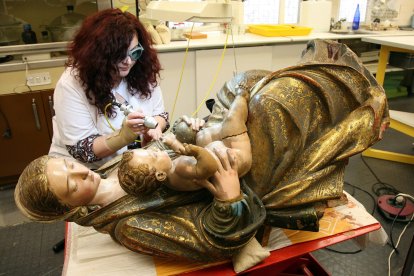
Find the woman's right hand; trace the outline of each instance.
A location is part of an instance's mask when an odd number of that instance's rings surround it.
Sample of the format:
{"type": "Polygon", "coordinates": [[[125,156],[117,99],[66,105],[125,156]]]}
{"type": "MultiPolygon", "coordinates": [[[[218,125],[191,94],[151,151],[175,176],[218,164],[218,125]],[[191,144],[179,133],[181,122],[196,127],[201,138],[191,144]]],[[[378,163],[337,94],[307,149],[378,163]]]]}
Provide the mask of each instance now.
{"type": "Polygon", "coordinates": [[[135,111],[128,114],[123,120],[121,128],[108,135],[103,138],[106,142],[106,148],[111,151],[102,151],[97,154],[100,142],[94,143],[94,152],[99,156],[107,156],[124,147],[135,141],[139,135],[144,134],[149,130],[144,124],[144,120],[145,116],[141,111],[135,111]]]}
{"type": "Polygon", "coordinates": [[[126,118],[126,126],[128,126],[135,134],[139,135],[144,134],[148,132],[149,128],[144,125],[144,122],[145,114],[141,112],[143,111],[137,110],[139,111],[130,112],[126,118]]]}

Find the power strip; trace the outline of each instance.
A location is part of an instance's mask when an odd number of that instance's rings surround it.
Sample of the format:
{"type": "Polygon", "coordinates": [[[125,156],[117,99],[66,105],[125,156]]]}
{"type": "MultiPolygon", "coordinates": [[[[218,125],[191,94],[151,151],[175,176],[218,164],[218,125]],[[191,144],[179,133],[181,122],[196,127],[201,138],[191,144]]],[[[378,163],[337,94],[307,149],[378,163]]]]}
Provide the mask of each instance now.
{"type": "Polygon", "coordinates": [[[27,74],[27,85],[30,86],[34,86],[51,84],[52,83],[50,73],[48,72],[43,72],[39,73],[27,74]]]}

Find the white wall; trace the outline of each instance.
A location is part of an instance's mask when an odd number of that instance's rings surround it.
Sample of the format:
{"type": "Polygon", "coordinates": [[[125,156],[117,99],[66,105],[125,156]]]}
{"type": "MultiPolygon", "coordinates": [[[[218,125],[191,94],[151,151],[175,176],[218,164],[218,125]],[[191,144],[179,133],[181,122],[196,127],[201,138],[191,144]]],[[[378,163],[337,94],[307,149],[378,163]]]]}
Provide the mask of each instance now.
{"type": "Polygon", "coordinates": [[[397,24],[401,26],[411,25],[411,17],[414,13],[414,1],[412,0],[400,0],[400,7],[398,20],[397,24]]]}

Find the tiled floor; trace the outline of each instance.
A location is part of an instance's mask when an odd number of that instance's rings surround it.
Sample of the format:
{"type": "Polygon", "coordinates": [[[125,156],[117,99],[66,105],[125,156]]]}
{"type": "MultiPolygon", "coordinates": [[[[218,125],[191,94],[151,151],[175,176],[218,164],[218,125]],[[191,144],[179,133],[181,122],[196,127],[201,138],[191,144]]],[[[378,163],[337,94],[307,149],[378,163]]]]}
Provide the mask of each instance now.
{"type": "Polygon", "coordinates": [[[0,227],[9,226],[19,224],[30,221],[29,219],[22,215],[16,207],[14,201],[13,194],[14,190],[12,186],[7,187],[3,187],[0,191],[0,227]]]}
{"type": "MultiPolygon", "coordinates": [[[[63,252],[56,254],[52,251],[52,246],[64,236],[64,223],[41,224],[29,222],[16,209],[13,198],[13,188],[0,190],[0,276],[5,275],[60,275],[63,264],[63,252]]],[[[362,159],[361,154],[351,158],[346,171],[345,180],[349,183],[358,187],[375,196],[372,190],[373,186],[378,188],[378,181],[392,185],[401,192],[414,195],[414,166],[370,158],[362,159]]],[[[312,253],[328,271],[335,275],[387,275],[387,260],[392,248],[387,246],[370,245],[360,253],[354,254],[345,254],[335,253],[323,249],[312,253]]],[[[388,130],[383,141],[374,146],[380,148],[390,148],[403,153],[414,154],[413,138],[406,136],[393,130],[388,130]]],[[[410,225],[402,239],[399,248],[399,253],[394,255],[391,262],[391,275],[400,275],[410,243],[413,238],[414,226],[410,225]]],[[[400,98],[389,101],[391,109],[403,111],[414,112],[414,97],[410,98],[400,98]]],[[[345,189],[364,205],[370,212],[374,207],[373,199],[366,193],[347,185],[345,189]]],[[[330,247],[338,251],[349,252],[359,249],[352,241],[330,247]]],[[[386,232],[390,233],[392,223],[376,211],[374,215],[381,223],[386,232]]],[[[392,233],[395,242],[406,223],[395,223],[392,233]]]]}

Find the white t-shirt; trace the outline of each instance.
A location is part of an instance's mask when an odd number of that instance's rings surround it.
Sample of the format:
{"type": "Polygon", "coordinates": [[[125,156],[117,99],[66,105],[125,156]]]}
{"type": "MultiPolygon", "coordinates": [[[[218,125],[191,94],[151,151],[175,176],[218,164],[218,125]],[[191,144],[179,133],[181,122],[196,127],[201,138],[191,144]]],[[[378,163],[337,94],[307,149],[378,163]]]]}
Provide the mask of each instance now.
{"type": "MultiPolygon", "coordinates": [[[[66,149],[66,145],[76,145],[77,142],[95,134],[105,135],[113,132],[105,118],[104,114],[100,114],[96,106],[90,104],[87,98],[84,90],[80,83],[75,77],[76,71],[69,67],[64,72],[58,82],[54,91],[54,105],[55,115],[52,120],[53,124],[53,137],[50,149],[49,154],[55,156],[61,156],[73,158],[66,149]]],[[[161,89],[157,86],[152,90],[151,98],[143,99],[139,98],[139,92],[132,96],[127,90],[127,83],[123,80],[118,87],[112,89],[112,93],[119,95],[137,110],[140,109],[145,115],[150,116],[158,115],[165,112],[161,89]]],[[[114,129],[119,129],[125,116],[119,108],[115,107],[117,115],[113,118],[108,118],[114,129]]],[[[116,155],[120,154],[126,150],[125,146],[115,154],[93,163],[83,163],[88,167],[94,169],[102,165],[116,155]]]]}

